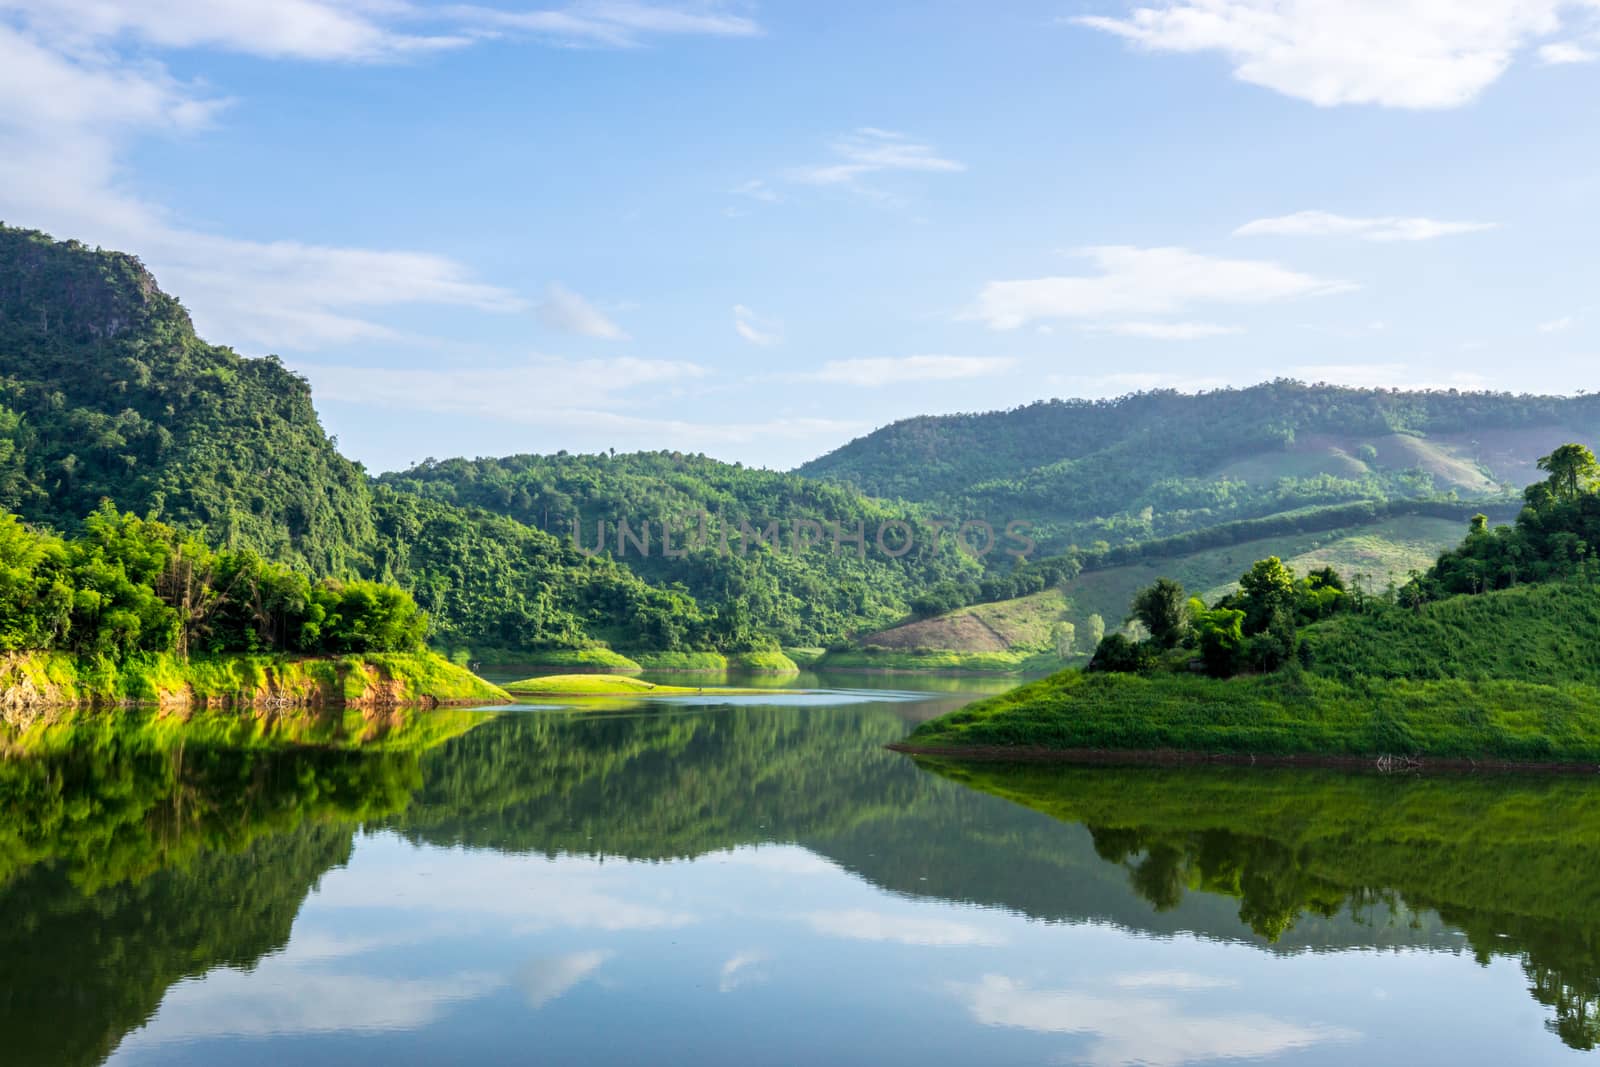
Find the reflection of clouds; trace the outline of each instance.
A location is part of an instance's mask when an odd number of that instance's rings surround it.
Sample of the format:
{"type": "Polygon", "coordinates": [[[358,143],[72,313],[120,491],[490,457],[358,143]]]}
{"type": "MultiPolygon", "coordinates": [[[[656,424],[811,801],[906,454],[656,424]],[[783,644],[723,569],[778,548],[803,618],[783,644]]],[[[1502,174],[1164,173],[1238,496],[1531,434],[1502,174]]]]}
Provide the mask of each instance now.
{"type": "Polygon", "coordinates": [[[944,919],[897,915],[860,909],[813,912],[801,917],[819,933],[857,940],[887,942],[933,946],[992,946],[1006,943],[1004,937],[973,925],[944,919]]]}
{"type": "Polygon", "coordinates": [[[537,1009],[561,996],[586,979],[615,953],[596,950],[555,957],[534,959],[522,968],[517,975],[517,983],[526,994],[531,1007],[537,1009]]]}
{"type": "Polygon", "coordinates": [[[790,875],[807,875],[837,873],[839,869],[834,863],[802,847],[790,845],[744,846],[710,854],[696,861],[724,863],[765,871],[790,875]]]}
{"type": "Polygon", "coordinates": [[[499,976],[470,972],[429,979],[392,979],[365,975],[316,973],[276,958],[268,958],[251,973],[228,968],[214,970],[201,979],[181,982],[170,989],[150,1024],[128,1037],[122,1049],[223,1036],[299,1035],[337,1031],[390,1031],[419,1029],[437,1020],[449,1006],[487,995],[505,983],[499,976]]]}
{"type": "Polygon", "coordinates": [[[974,984],[955,984],[954,991],[965,1000],[974,1018],[987,1025],[1021,1028],[1043,1033],[1088,1034],[1095,1038],[1083,1057],[1084,1062],[1100,1065],[1140,1064],[1149,1067],[1170,1067],[1202,1060],[1265,1057],[1360,1036],[1346,1030],[1317,1026],[1304,1026],[1260,1014],[1240,1013],[1205,1015],[1189,1014],[1174,1000],[1151,997],[1107,997],[1070,990],[1033,990],[1010,978],[991,974],[974,984]]]}
{"type": "Polygon", "coordinates": [[[728,993],[740,987],[766,981],[768,976],[763,972],[753,969],[770,958],[760,952],[740,952],[729,958],[722,966],[719,977],[719,992],[728,993]]]}
{"type": "Polygon", "coordinates": [[[1112,984],[1122,988],[1132,988],[1188,990],[1232,988],[1239,984],[1236,980],[1220,976],[1204,975],[1181,971],[1146,971],[1117,976],[1111,979],[1112,984]]]}
{"type": "Polygon", "coordinates": [[[546,860],[481,851],[452,850],[422,878],[406,878],[401,889],[388,880],[390,872],[385,866],[354,866],[326,877],[315,899],[319,908],[368,910],[378,906],[442,914],[458,924],[477,918],[491,918],[515,935],[565,927],[614,931],[680,927],[696,921],[693,915],[661,905],[631,901],[622,894],[637,887],[633,865],[625,862],[604,866],[585,860],[564,859],[546,860]]]}

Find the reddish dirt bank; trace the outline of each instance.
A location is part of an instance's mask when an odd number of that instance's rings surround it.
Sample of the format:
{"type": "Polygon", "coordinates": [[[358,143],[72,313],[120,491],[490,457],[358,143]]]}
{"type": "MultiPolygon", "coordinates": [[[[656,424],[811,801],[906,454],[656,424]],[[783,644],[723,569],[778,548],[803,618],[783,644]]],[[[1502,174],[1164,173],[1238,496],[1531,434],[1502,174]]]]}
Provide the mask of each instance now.
{"type": "Polygon", "coordinates": [[[1375,770],[1388,773],[1477,772],[1530,772],[1582,774],[1600,774],[1600,764],[1573,762],[1541,762],[1445,757],[1414,757],[1389,755],[1335,756],[1309,754],[1261,755],[1234,753],[1209,753],[1175,750],[1063,749],[1023,746],[924,746],[901,741],[885,747],[911,755],[984,762],[1155,765],[1210,764],[1269,767],[1293,766],[1375,770]]]}

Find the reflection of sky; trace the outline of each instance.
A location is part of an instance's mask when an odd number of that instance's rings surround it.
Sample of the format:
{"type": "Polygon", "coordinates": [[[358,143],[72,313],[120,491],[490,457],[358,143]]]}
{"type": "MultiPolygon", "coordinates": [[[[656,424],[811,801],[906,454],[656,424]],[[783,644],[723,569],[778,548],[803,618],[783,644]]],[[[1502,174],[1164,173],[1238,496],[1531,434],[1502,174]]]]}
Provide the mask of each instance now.
{"type": "Polygon", "coordinates": [[[530,856],[411,845],[392,833],[359,836],[348,866],[328,872],[302,908],[287,947],[249,971],[223,968],[173,986],[148,1024],[125,1039],[115,1063],[648,1063],[1056,1063],[1181,1065],[1238,1060],[1308,1063],[1549,1063],[1573,1055],[1543,1031],[1544,1010],[1531,999],[1514,961],[1479,967],[1469,957],[1437,952],[1357,952],[1285,955],[1185,936],[1158,939],[1104,926],[1041,923],[1004,912],[888,894],[805,849],[785,844],[733,849],[687,861],[658,863],[530,856]]]}

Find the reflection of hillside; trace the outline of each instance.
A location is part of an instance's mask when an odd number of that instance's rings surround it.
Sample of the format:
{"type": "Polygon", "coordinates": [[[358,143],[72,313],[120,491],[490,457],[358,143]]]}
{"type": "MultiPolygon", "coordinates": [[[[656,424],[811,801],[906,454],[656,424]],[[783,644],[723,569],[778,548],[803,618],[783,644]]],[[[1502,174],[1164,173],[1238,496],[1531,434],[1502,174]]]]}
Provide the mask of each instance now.
{"type": "Polygon", "coordinates": [[[287,943],[295,914],[323,872],[348,860],[352,838],[348,826],[307,826],[281,836],[263,837],[239,852],[201,852],[186,866],[162,870],[141,881],[118,883],[86,896],[63,867],[49,862],[31,869],[0,890],[0,991],[0,1026],[7,1063],[85,1065],[98,1063],[129,1033],[152,1015],[171,984],[219,966],[249,967],[287,943]]]}
{"type": "Polygon", "coordinates": [[[1600,1039],[1600,861],[1592,845],[1600,834],[1600,788],[1580,778],[1391,777],[1296,771],[972,766],[929,762],[935,772],[1057,819],[1087,826],[1096,850],[1157,913],[1179,908],[1197,894],[1238,901],[1238,920],[1268,940],[1286,939],[1310,917],[1328,917],[1381,905],[1434,911],[1447,924],[1462,931],[1479,960],[1505,955],[1520,959],[1536,998],[1556,1011],[1548,1027],[1574,1048],[1593,1048],[1600,1039]]]}
{"type": "Polygon", "coordinates": [[[762,841],[792,841],[816,831],[872,819],[911,805],[924,786],[884,745],[905,735],[906,726],[892,705],[860,705],[849,708],[753,706],[707,712],[664,710],[597,716],[533,713],[504,716],[427,754],[423,762],[425,785],[394,825],[413,840],[550,854],[614,855],[642,859],[680,858],[762,841]]]}
{"type": "Polygon", "coordinates": [[[52,747],[36,757],[0,759],[0,808],[8,814],[0,828],[0,886],[34,863],[49,861],[61,867],[84,892],[183,864],[202,853],[239,850],[261,835],[290,831],[307,821],[359,822],[399,809],[421,782],[416,751],[398,748],[374,751],[277,745],[245,748],[210,743],[202,728],[190,733],[133,719],[107,719],[95,729],[80,731],[71,746],[52,747]]]}
{"type": "MultiPolygon", "coordinates": [[[[209,742],[203,723],[191,733],[131,718],[106,718],[75,734],[70,745],[44,745],[45,754],[0,761],[0,956],[0,1029],[7,1063],[92,1064],[103,1059],[128,1031],[144,1023],[173,983],[220,966],[249,967],[287,942],[294,916],[322,873],[348,859],[355,825],[400,809],[421,781],[416,752],[287,747],[226,748],[209,742]]],[[[450,724],[443,717],[423,729],[430,732],[450,724]]]]}

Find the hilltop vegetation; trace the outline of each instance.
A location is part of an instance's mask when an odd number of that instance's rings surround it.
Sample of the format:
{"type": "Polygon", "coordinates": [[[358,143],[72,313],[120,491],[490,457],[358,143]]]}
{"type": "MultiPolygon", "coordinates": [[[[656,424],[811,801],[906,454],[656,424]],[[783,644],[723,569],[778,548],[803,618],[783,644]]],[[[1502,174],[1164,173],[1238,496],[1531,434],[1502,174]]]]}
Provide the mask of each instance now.
{"type": "Polygon", "coordinates": [[[912,744],[932,748],[1021,745],[1066,749],[1452,757],[1577,761],[1600,761],[1600,544],[1600,467],[1588,449],[1570,444],[1539,461],[1550,477],[1525,491],[1526,506],[1514,525],[1495,529],[1480,515],[1461,547],[1396,591],[1378,596],[1327,568],[1299,578],[1277,558],[1262,559],[1241,577],[1239,588],[1209,606],[1169,578],[1139,591],[1130,608],[1148,637],[1138,641],[1112,633],[1099,646],[1086,673],[1068,671],[927,725],[914,734],[912,744]]]}
{"type": "Polygon", "coordinates": [[[517,456],[496,459],[428,461],[408,471],[381,476],[380,484],[429,500],[490,510],[617,562],[657,587],[685,592],[703,605],[714,605],[726,631],[718,635],[719,648],[749,647],[760,633],[788,646],[828,644],[905,617],[924,590],[966,586],[962,598],[977,597],[984,566],[973,554],[959,549],[951,532],[935,532],[932,514],[919,506],[873,500],[850,487],[678,453],[660,453],[517,456]],[[877,544],[881,530],[888,552],[877,544]]]}
{"type": "Polygon", "coordinates": [[[250,359],[198,339],[187,314],[132,256],[54,241],[42,233],[0,226],[0,507],[64,531],[72,530],[107,497],[122,509],[166,519],[221,544],[308,567],[318,574],[350,573],[375,540],[367,486],[362,470],[338,454],[317,420],[308,383],[273,358],[250,359]]]}
{"type": "Polygon", "coordinates": [[[897,496],[965,513],[1033,520],[1047,551],[1162,537],[1237,519],[1358,500],[1497,498],[1525,480],[1535,458],[1563,441],[1600,433],[1600,397],[1571,398],[1355,389],[1280,380],[1247,389],[1225,389],[1193,396],[1163,390],[1104,401],[1051,400],[1004,412],[914,418],[890,425],[799,468],[802,474],[848,482],[874,495],[897,496]]]}

